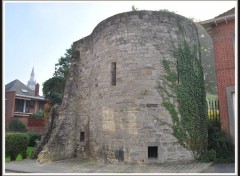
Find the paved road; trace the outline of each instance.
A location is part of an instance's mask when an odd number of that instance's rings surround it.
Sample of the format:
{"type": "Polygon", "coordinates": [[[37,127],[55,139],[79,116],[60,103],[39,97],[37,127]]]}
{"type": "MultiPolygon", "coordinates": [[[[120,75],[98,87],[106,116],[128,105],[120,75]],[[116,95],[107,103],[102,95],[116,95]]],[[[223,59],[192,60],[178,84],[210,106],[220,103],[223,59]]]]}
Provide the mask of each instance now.
{"type": "Polygon", "coordinates": [[[207,169],[202,172],[203,173],[234,173],[235,171],[235,163],[231,163],[229,164],[216,164],[210,165],[207,169]]]}
{"type": "Polygon", "coordinates": [[[207,163],[191,162],[186,163],[164,164],[160,164],[138,165],[130,165],[122,164],[118,165],[110,164],[105,164],[88,161],[79,159],[71,159],[53,162],[43,165],[38,165],[35,160],[31,160],[27,159],[27,160],[8,162],[5,163],[5,169],[6,173],[215,173],[213,172],[220,173],[227,173],[231,172],[234,173],[234,164],[228,165],[223,165],[215,167],[215,165],[211,166],[211,163],[207,163]]]}

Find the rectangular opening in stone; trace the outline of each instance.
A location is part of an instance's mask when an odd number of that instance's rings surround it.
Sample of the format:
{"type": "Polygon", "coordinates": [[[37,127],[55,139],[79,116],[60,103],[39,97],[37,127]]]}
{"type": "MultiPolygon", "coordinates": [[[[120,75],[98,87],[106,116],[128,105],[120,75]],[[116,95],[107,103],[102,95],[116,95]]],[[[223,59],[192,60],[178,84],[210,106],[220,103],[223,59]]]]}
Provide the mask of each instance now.
{"type": "Polygon", "coordinates": [[[120,149],[121,150],[117,150],[113,151],[115,152],[115,158],[119,160],[117,161],[124,161],[124,151],[120,149]]]}
{"type": "Polygon", "coordinates": [[[158,106],[158,104],[146,104],[146,107],[150,108],[151,107],[157,108],[158,106]]]}
{"type": "Polygon", "coordinates": [[[158,158],[158,147],[156,146],[149,146],[148,149],[148,158],[158,158]]]}
{"type": "Polygon", "coordinates": [[[111,65],[111,84],[112,86],[116,86],[116,62],[112,62],[111,65]]]}
{"type": "Polygon", "coordinates": [[[84,142],[85,134],[84,132],[80,132],[80,142],[84,142]]]}

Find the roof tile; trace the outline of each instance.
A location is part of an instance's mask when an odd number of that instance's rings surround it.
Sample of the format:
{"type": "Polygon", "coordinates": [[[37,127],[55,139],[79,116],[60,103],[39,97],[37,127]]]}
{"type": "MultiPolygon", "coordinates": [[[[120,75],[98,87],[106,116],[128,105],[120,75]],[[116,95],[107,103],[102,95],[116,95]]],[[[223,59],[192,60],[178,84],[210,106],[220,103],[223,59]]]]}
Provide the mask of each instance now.
{"type": "Polygon", "coordinates": [[[6,85],[5,86],[5,92],[15,91],[17,93],[15,94],[30,96],[35,96],[35,91],[31,89],[27,86],[17,79],[11,82],[6,85]]]}
{"type": "Polygon", "coordinates": [[[235,7],[231,9],[215,17],[216,18],[217,18],[229,15],[234,14],[235,14],[235,7]]]}

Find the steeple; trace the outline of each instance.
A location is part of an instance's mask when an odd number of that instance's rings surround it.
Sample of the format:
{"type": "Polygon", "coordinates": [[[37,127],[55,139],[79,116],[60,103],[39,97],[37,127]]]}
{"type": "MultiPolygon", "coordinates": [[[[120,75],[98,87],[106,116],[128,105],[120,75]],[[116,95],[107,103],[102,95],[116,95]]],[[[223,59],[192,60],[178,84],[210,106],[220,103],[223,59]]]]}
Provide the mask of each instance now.
{"type": "Polygon", "coordinates": [[[31,76],[30,80],[34,80],[34,66],[32,69],[31,76]]]}
{"type": "Polygon", "coordinates": [[[34,79],[34,75],[35,77],[34,72],[34,68],[33,66],[30,78],[30,80],[29,80],[27,85],[30,89],[35,90],[36,79],[35,81],[34,79]]]}

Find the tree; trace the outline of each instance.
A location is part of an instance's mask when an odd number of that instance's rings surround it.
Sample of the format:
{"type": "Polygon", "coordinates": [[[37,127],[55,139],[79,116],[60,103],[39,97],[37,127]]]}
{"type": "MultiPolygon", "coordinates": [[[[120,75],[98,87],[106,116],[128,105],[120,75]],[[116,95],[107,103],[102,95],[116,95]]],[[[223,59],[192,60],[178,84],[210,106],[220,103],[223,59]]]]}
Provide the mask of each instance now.
{"type": "Polygon", "coordinates": [[[57,64],[55,64],[55,71],[53,76],[55,77],[59,77],[57,76],[67,78],[68,73],[69,71],[69,67],[70,69],[72,59],[71,56],[72,58],[72,53],[73,51],[72,46],[68,49],[67,49],[65,54],[59,59],[57,64]]]}
{"type": "Polygon", "coordinates": [[[61,104],[62,102],[66,80],[64,77],[63,77],[57,76],[59,77],[53,77],[49,79],[43,83],[43,94],[46,99],[52,104],[61,104]]]}
{"type": "Polygon", "coordinates": [[[43,83],[43,94],[44,96],[50,104],[54,105],[55,104],[61,104],[64,92],[64,90],[67,78],[72,61],[72,50],[73,52],[72,46],[68,49],[67,49],[65,54],[63,55],[65,56],[60,57],[57,64],[55,64],[55,71],[52,78],[49,79],[43,83]]]}

